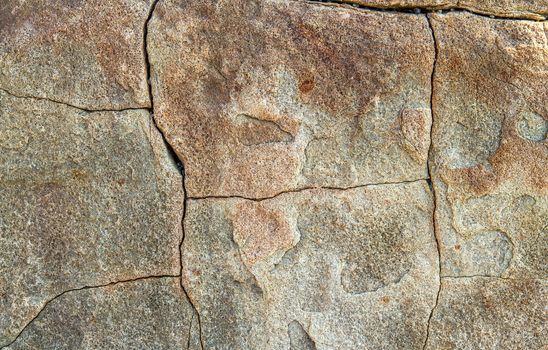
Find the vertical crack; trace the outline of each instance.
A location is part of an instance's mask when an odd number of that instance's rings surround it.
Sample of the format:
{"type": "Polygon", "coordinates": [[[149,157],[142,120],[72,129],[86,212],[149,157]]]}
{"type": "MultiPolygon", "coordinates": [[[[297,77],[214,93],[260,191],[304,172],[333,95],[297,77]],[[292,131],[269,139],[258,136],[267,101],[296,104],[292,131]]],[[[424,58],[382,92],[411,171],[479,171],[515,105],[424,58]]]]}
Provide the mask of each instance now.
{"type": "MultiPolygon", "coordinates": [[[[144,35],[143,42],[143,48],[146,71],[146,77],[148,88],[150,102],[150,106],[149,110],[153,124],[160,134],[171,158],[174,162],[181,176],[181,184],[183,191],[183,211],[181,221],[182,236],[179,245],[179,276],[180,286],[185,296],[192,308],[196,316],[198,328],[200,344],[201,349],[204,349],[200,316],[197,310],[184,286],[182,277],[183,271],[183,259],[182,252],[185,235],[185,228],[184,224],[187,211],[187,201],[188,197],[185,185],[185,176],[184,165],[182,161],[178,156],[173,148],[167,140],[162,130],[157,123],[154,113],[154,98],[152,86],[152,82],[151,67],[148,50],[148,29],[149,23],[160,0],[154,0],[150,8],[147,18],[145,22],[143,31],[144,35]]],[[[193,316],[190,322],[190,328],[192,325],[193,316]]],[[[189,335],[189,343],[190,341],[190,333],[189,335]]]]}
{"type": "Polygon", "coordinates": [[[427,169],[429,177],[428,183],[432,193],[433,203],[432,223],[438,255],[438,273],[439,285],[434,306],[431,311],[427,323],[426,334],[423,346],[423,350],[426,348],[430,333],[430,327],[432,318],[435,310],[438,305],[442,285],[441,274],[441,257],[440,244],[437,233],[436,218],[437,205],[435,189],[432,180],[432,164],[431,164],[433,149],[433,138],[432,133],[434,125],[434,110],[433,106],[434,90],[434,83],[436,68],[438,57],[438,46],[434,30],[432,26],[430,15],[426,14],[425,16],[432,36],[434,47],[434,57],[430,85],[431,83],[430,106],[432,121],[430,131],[430,143],[427,162],[427,169]]]}

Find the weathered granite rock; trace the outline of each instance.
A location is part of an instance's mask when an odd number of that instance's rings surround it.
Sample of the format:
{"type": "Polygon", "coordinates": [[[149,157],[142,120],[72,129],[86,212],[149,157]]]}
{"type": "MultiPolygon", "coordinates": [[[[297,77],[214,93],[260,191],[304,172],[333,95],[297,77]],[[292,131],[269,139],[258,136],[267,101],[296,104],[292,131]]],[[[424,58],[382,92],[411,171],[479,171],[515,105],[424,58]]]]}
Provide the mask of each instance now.
{"type": "Polygon", "coordinates": [[[152,0],[123,0],[113,1],[91,0],[8,0],[0,4],[0,88],[6,89],[15,95],[39,97],[62,102],[88,109],[118,109],[150,106],[144,51],[144,25],[151,7],[152,0]]]}
{"type": "Polygon", "coordinates": [[[188,201],[183,250],[183,282],[201,318],[203,344],[206,349],[289,349],[364,349],[399,349],[422,348],[425,340],[428,319],[435,302],[439,284],[437,252],[432,223],[433,205],[430,191],[424,180],[411,183],[362,187],[349,190],[306,190],[294,193],[285,193],[271,199],[260,201],[240,199],[200,199],[188,201]]]}
{"type": "Polygon", "coordinates": [[[437,197],[437,233],[441,241],[442,275],[461,276],[481,275],[523,278],[547,277],[548,226],[548,150],[546,140],[548,125],[548,44],[545,32],[547,24],[538,22],[488,19],[462,13],[458,14],[436,15],[431,17],[438,45],[438,58],[435,71],[433,109],[434,114],[432,168],[434,185],[437,197]]]}
{"type": "MultiPolygon", "coordinates": [[[[467,10],[475,13],[493,16],[512,18],[520,18],[536,20],[545,20],[548,16],[548,0],[335,0],[334,3],[341,3],[354,4],[377,8],[398,9],[423,9],[427,10],[440,9],[457,9],[467,10]]],[[[326,4],[332,6],[334,4],[326,4]]]]}
{"type": "Polygon", "coordinates": [[[528,349],[544,349],[548,341],[546,330],[547,313],[545,307],[548,302],[548,287],[546,281],[538,280],[509,280],[497,278],[473,277],[475,278],[443,278],[438,305],[433,314],[426,349],[457,349],[462,350],[485,349],[499,350],[528,349]]]}
{"type": "Polygon", "coordinates": [[[238,195],[255,198],[271,196],[284,191],[318,186],[347,187],[366,184],[409,181],[427,178],[426,158],[430,140],[430,83],[434,54],[433,40],[425,16],[406,14],[359,11],[349,8],[337,8],[292,1],[201,1],[163,0],[157,6],[149,26],[149,45],[155,113],[160,128],[185,165],[187,190],[190,197],[238,195]]]}
{"type": "Polygon", "coordinates": [[[68,292],[49,303],[40,314],[8,349],[163,349],[200,349],[196,315],[181,289],[178,278],[152,278],[101,287],[68,292]]]}
{"type": "Polygon", "coordinates": [[[87,113],[61,104],[26,98],[15,98],[0,91],[0,346],[10,342],[28,321],[33,318],[48,300],[69,289],[98,285],[152,275],[177,275],[180,269],[179,254],[183,194],[180,175],[168,154],[159,133],[153,126],[148,112],[143,110],[87,113]]]}

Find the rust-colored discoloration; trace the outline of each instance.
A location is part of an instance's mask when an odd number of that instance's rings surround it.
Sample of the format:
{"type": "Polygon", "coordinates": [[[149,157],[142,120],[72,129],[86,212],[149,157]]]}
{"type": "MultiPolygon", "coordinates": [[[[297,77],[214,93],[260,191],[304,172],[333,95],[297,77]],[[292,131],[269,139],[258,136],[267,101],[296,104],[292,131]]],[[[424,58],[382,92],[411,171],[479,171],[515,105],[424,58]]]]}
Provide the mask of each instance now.
{"type": "Polygon", "coordinates": [[[299,90],[301,94],[307,94],[313,90],[314,88],[314,77],[312,76],[308,78],[305,78],[299,82],[299,90]]]}
{"type": "Polygon", "coordinates": [[[395,121],[400,110],[408,104],[428,109],[430,96],[429,86],[434,53],[430,32],[425,17],[408,14],[367,12],[343,8],[334,9],[301,2],[255,1],[186,2],[179,0],[160,1],[150,24],[149,36],[152,82],[157,109],[155,115],[167,139],[185,164],[187,191],[191,196],[238,195],[252,198],[271,196],[284,191],[319,185],[345,187],[370,183],[418,179],[425,176],[425,154],[407,158],[399,165],[400,156],[407,152],[398,142],[397,137],[382,129],[395,121]],[[311,140],[327,139],[326,151],[308,156],[305,149],[311,140]],[[306,160],[318,165],[315,169],[307,169],[306,160]],[[241,115],[251,117],[242,123],[241,115]],[[359,133],[351,129],[367,131],[359,133]]]}
{"type": "Polygon", "coordinates": [[[463,13],[430,15],[438,46],[438,57],[434,79],[433,112],[435,116],[432,135],[433,147],[432,157],[433,181],[443,185],[438,192],[440,213],[438,219],[441,240],[442,272],[448,275],[490,275],[520,278],[546,274],[546,265],[541,262],[540,256],[545,255],[544,237],[548,183],[548,145],[545,137],[548,127],[548,91],[545,86],[548,68],[548,42],[545,33],[546,24],[537,22],[489,19],[463,13]],[[494,239],[488,232],[500,232],[502,238],[494,239]]]}
{"type": "Polygon", "coordinates": [[[271,256],[276,252],[285,251],[292,247],[294,239],[293,234],[284,216],[284,212],[269,208],[260,203],[254,202],[246,201],[237,205],[235,209],[231,214],[231,219],[233,227],[233,239],[238,245],[244,262],[247,266],[251,266],[258,262],[266,259],[271,256]]]}
{"type": "Polygon", "coordinates": [[[143,48],[144,42],[143,26],[147,18],[151,0],[126,0],[113,2],[97,1],[29,1],[13,0],[1,5],[0,12],[0,86],[19,95],[26,95],[46,98],[89,109],[115,109],[149,107],[148,88],[143,48]]]}

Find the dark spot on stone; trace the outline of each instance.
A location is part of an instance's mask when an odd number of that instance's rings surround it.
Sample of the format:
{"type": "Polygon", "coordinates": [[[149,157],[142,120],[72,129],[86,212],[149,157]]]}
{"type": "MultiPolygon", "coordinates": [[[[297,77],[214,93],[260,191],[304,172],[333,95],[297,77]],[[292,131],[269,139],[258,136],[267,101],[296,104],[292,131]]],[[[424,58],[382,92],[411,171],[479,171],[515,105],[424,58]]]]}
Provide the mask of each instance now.
{"type": "Polygon", "coordinates": [[[300,81],[299,86],[299,91],[304,94],[309,93],[314,87],[314,77],[306,79],[300,81]]]}

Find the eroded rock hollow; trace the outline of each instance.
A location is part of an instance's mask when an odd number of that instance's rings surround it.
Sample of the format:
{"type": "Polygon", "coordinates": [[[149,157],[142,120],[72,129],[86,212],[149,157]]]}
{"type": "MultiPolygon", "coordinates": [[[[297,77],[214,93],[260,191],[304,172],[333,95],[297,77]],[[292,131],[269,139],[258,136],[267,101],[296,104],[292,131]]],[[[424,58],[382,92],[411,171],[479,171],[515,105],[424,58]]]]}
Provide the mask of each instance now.
{"type": "Polygon", "coordinates": [[[548,166],[548,0],[506,0],[502,1],[376,0],[320,1],[288,0],[88,0],[8,0],[0,4],[0,348],[13,349],[544,349],[547,343],[548,166]]]}

